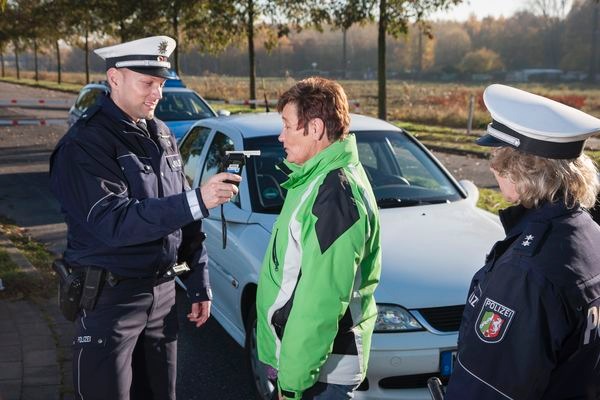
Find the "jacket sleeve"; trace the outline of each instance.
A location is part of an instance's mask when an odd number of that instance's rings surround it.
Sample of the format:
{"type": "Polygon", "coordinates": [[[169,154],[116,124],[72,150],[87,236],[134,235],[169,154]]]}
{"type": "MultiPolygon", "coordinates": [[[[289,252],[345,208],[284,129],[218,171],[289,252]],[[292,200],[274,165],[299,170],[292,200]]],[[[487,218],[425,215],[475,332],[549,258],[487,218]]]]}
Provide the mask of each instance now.
{"type": "Polygon", "coordinates": [[[161,198],[153,198],[137,199],[129,197],[127,184],[115,156],[101,144],[72,139],[61,142],[51,157],[50,185],[53,192],[60,202],[63,210],[72,221],[83,226],[90,234],[110,246],[117,247],[134,245],[160,239],[202,216],[198,205],[199,189],[161,198]]]}
{"type": "Polygon", "coordinates": [[[368,221],[364,213],[360,216],[354,200],[326,183],[320,189],[311,210],[309,208],[297,222],[301,225],[300,237],[295,238],[301,247],[301,276],[297,285],[292,306],[281,343],[278,380],[282,392],[289,398],[301,398],[302,392],[314,385],[319,376],[320,369],[331,353],[334,340],[338,331],[338,323],[345,313],[353,293],[356,273],[364,251],[368,221]]]}
{"type": "Polygon", "coordinates": [[[212,293],[210,285],[208,265],[208,256],[205,246],[202,244],[200,249],[197,250],[193,258],[192,265],[190,273],[185,276],[183,280],[185,285],[186,285],[188,297],[192,303],[212,300],[212,293]]]}
{"type": "Polygon", "coordinates": [[[560,290],[533,273],[524,275],[510,272],[523,268],[518,265],[505,265],[506,269],[495,275],[497,279],[490,281],[477,304],[472,317],[461,331],[466,334],[461,338],[454,371],[450,380],[445,399],[449,400],[476,399],[537,399],[542,397],[548,384],[550,375],[559,360],[561,348],[570,334],[567,302],[560,290]],[[495,320],[496,326],[492,326],[495,320]]]}

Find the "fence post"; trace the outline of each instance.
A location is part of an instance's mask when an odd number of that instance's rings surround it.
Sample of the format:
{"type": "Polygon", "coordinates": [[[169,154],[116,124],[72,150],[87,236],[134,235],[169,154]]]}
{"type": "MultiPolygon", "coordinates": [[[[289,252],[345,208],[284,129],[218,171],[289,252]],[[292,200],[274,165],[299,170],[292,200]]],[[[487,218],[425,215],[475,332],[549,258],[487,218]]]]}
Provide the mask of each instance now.
{"type": "Polygon", "coordinates": [[[472,128],[472,124],[474,109],[474,96],[475,95],[471,94],[469,100],[468,111],[469,109],[468,115],[467,130],[467,134],[470,135],[471,133],[472,128]]]}

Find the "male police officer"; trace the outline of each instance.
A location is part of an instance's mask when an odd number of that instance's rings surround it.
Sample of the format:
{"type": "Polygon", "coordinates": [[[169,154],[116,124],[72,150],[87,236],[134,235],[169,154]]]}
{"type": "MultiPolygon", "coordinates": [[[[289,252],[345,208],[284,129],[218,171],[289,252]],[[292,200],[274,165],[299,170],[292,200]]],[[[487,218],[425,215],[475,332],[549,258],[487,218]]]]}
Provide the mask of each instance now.
{"type": "Polygon", "coordinates": [[[507,237],[496,243],[487,257],[485,266],[474,275],[459,332],[458,353],[445,400],[540,399],[600,399],[600,346],[599,323],[600,297],[600,228],[592,219],[585,209],[593,206],[599,189],[597,170],[590,158],[582,153],[586,138],[600,131],[600,120],[558,102],[503,85],[492,85],[484,92],[484,100],[493,120],[478,144],[495,147],[490,163],[504,197],[515,205],[501,211],[500,215],[507,237]]]}
{"type": "Polygon", "coordinates": [[[206,266],[207,258],[201,238],[200,219],[208,215],[207,210],[230,200],[237,192],[237,186],[224,180],[240,182],[236,174],[221,173],[214,176],[200,188],[190,189],[182,171],[182,163],[175,140],[164,123],[153,117],[170,65],[167,59],[177,44],[167,36],[156,36],[95,50],[106,61],[107,79],[112,92],[75,124],[59,142],[51,158],[51,188],[60,202],[68,227],[68,239],[64,259],[74,274],[84,275],[85,283],[81,310],[76,322],[73,363],[75,393],[78,399],[125,399],[134,398],[175,399],[177,317],[175,307],[174,276],[186,267],[175,263],[187,262],[191,270],[186,279],[188,294],[193,304],[188,319],[199,327],[209,318],[211,297],[206,266]],[[186,229],[190,232],[192,245],[181,244],[186,229]],[[140,394],[140,387],[153,393],[140,394]],[[184,255],[180,248],[185,245],[188,250],[184,255]]]}

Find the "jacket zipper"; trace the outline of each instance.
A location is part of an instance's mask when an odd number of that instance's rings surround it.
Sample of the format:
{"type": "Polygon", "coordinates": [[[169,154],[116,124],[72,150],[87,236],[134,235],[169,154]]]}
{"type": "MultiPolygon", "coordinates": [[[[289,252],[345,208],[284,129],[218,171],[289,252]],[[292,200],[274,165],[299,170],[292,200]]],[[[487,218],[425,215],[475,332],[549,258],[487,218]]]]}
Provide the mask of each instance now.
{"type": "Polygon", "coordinates": [[[272,251],[272,260],[274,267],[274,269],[277,273],[279,269],[279,267],[278,269],[279,264],[277,255],[276,244],[278,229],[276,229],[273,242],[272,251]]]}

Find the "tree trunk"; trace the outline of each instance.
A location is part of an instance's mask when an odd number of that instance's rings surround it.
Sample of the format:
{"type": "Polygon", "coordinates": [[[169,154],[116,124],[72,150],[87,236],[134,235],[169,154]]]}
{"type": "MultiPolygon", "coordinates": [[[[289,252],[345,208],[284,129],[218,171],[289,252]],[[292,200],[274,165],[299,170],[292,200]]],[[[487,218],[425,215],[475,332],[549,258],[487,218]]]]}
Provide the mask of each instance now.
{"type": "Polygon", "coordinates": [[[55,43],[56,52],[57,64],[57,80],[58,84],[61,84],[62,82],[61,69],[61,59],[60,52],[59,43],[58,39],[55,43]]]}
{"type": "Polygon", "coordinates": [[[19,59],[19,53],[18,44],[14,42],[15,63],[16,69],[17,79],[20,80],[20,76],[19,59]]]}
{"type": "Polygon", "coordinates": [[[124,43],[128,41],[128,39],[125,28],[124,20],[121,19],[119,23],[119,34],[121,41],[121,43],[124,43]]]}
{"type": "Polygon", "coordinates": [[[85,66],[86,80],[86,84],[90,82],[89,63],[89,46],[88,31],[86,28],[85,35],[85,44],[84,48],[85,56],[85,66]]]}
{"type": "Polygon", "coordinates": [[[179,20],[178,16],[179,12],[177,2],[175,2],[173,17],[172,24],[173,22],[173,31],[174,37],[177,42],[177,45],[174,52],[173,68],[178,75],[180,70],[179,51],[180,44],[179,39],[179,20]]]}
{"type": "Polygon", "coordinates": [[[386,11],[387,7],[386,0],[380,0],[379,7],[380,14],[378,28],[378,119],[387,120],[386,97],[386,43],[387,21],[387,13],[386,11]]]}
{"type": "Polygon", "coordinates": [[[33,42],[34,46],[34,65],[35,73],[34,78],[35,76],[35,81],[38,82],[39,81],[38,64],[38,52],[37,41],[35,38],[33,42]]]}
{"type": "MultiPolygon", "coordinates": [[[[250,100],[256,100],[256,80],[255,57],[255,53],[253,39],[254,41],[254,32],[253,28],[254,16],[254,4],[253,0],[248,0],[248,17],[247,34],[248,44],[249,66],[249,71],[250,87],[249,94],[250,100]]],[[[251,102],[251,108],[254,109],[256,108],[256,104],[251,102]]]]}
{"type": "Polygon", "coordinates": [[[597,58],[598,36],[599,35],[598,28],[598,16],[599,4],[596,0],[593,5],[592,22],[592,35],[590,56],[589,73],[588,80],[593,83],[596,81],[597,65],[597,58]]]}
{"type": "Polygon", "coordinates": [[[342,31],[343,33],[343,49],[342,54],[343,52],[342,63],[342,75],[344,78],[348,78],[347,65],[347,29],[344,28],[342,31]]]}
{"type": "Polygon", "coordinates": [[[417,66],[416,67],[417,71],[417,75],[420,80],[422,72],[423,64],[423,34],[422,29],[423,28],[419,27],[418,34],[419,34],[418,39],[417,66]]]}
{"type": "Polygon", "coordinates": [[[1,75],[4,79],[5,75],[5,69],[4,58],[3,51],[0,51],[0,59],[1,71],[1,75]]]}

